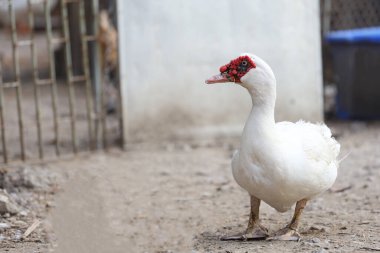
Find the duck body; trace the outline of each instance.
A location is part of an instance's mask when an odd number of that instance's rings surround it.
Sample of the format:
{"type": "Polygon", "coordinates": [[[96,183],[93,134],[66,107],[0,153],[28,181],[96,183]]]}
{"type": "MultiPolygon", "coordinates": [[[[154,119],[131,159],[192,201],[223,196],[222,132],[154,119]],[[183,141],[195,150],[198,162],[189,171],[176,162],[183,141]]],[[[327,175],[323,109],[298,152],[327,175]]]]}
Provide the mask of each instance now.
{"type": "Polygon", "coordinates": [[[284,212],[290,209],[293,204],[302,199],[310,199],[327,190],[333,185],[337,176],[337,171],[338,163],[335,159],[339,153],[339,144],[331,138],[331,131],[323,124],[317,125],[300,121],[296,123],[286,122],[280,122],[271,127],[261,126],[256,125],[256,120],[250,118],[244,130],[241,141],[241,149],[234,154],[232,161],[233,176],[239,185],[252,195],[262,200],[280,212],[284,212]]]}

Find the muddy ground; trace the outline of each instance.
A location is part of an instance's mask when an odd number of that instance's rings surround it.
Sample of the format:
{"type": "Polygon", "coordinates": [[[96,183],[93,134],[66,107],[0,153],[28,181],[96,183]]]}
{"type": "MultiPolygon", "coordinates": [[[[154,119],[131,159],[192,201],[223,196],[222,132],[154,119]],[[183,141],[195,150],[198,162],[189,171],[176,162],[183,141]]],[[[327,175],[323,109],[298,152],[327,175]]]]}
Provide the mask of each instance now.
{"type": "MultiPolygon", "coordinates": [[[[60,193],[55,196],[54,208],[39,217],[46,217],[41,230],[34,233],[48,233],[47,239],[39,242],[21,241],[8,241],[2,244],[1,252],[203,252],[369,252],[380,251],[380,156],[380,124],[349,123],[351,124],[331,123],[339,141],[342,145],[342,155],[350,154],[340,165],[338,180],[332,189],[309,203],[303,216],[300,229],[303,239],[299,242],[277,242],[259,241],[237,242],[223,242],[218,239],[222,235],[240,231],[245,228],[249,211],[249,197],[233,180],[230,168],[231,151],[238,146],[238,138],[220,138],[216,140],[199,140],[154,144],[132,144],[127,152],[114,150],[108,153],[100,153],[69,161],[58,162],[44,165],[60,179],[60,193]]],[[[261,208],[262,223],[273,232],[285,225],[291,219],[292,211],[281,214],[264,204],[261,208]]]]}

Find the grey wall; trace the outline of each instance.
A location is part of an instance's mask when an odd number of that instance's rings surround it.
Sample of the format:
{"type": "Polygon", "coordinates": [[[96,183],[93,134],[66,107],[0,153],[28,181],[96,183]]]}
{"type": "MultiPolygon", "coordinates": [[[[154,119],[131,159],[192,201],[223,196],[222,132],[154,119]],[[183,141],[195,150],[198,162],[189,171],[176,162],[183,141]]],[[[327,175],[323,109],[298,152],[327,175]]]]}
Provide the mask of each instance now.
{"type": "Polygon", "coordinates": [[[313,121],[319,121],[323,119],[322,106],[322,86],[319,11],[319,2],[315,0],[274,0],[270,1],[258,0],[190,0],[131,0],[127,1],[119,0],[119,24],[122,84],[125,119],[129,126],[129,130],[133,132],[137,129],[143,129],[154,132],[160,125],[167,129],[183,129],[189,127],[222,126],[242,126],[250,109],[250,98],[244,89],[234,84],[213,85],[209,86],[204,84],[205,78],[217,73],[220,66],[244,52],[253,52],[268,62],[275,72],[278,83],[278,96],[276,114],[278,120],[296,120],[300,118],[313,121]]]}

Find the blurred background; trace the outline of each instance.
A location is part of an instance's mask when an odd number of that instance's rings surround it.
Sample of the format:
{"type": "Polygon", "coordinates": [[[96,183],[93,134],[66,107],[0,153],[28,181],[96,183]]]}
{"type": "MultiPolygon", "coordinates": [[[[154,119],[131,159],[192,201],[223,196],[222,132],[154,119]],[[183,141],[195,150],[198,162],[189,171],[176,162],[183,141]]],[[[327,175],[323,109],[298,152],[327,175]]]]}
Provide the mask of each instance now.
{"type": "Polygon", "coordinates": [[[378,30],[365,28],[379,26],[380,3],[374,0],[355,1],[327,0],[289,3],[285,0],[268,3],[264,1],[240,1],[235,4],[228,1],[159,1],[84,1],[2,0],[0,5],[1,19],[0,53],[2,90],[2,151],[4,160],[50,156],[75,153],[79,150],[91,150],[113,146],[123,146],[128,142],[177,138],[190,138],[197,136],[239,135],[250,106],[250,97],[236,85],[204,86],[204,79],[217,72],[220,66],[244,52],[257,54],[267,61],[276,74],[278,86],[276,120],[299,120],[320,121],[324,119],[355,120],[371,120],[379,118],[377,61],[378,30]]]}
{"type": "MultiPolygon", "coordinates": [[[[7,204],[0,205],[0,243],[6,243],[7,252],[20,252],[25,246],[29,253],[61,243],[61,252],[124,252],[127,247],[132,252],[180,252],[185,248],[208,252],[249,252],[253,249],[271,252],[326,252],[322,250],[355,252],[368,250],[379,251],[379,175],[380,63],[380,0],[374,0],[206,0],[0,0],[0,200],[7,204]],[[326,122],[342,146],[342,157],[349,155],[342,163],[337,182],[322,198],[318,198],[308,208],[303,229],[306,239],[305,244],[221,244],[217,238],[246,221],[241,214],[247,212],[246,196],[233,180],[230,169],[231,154],[239,145],[239,138],[251,107],[251,98],[243,88],[234,84],[205,85],[205,79],[219,72],[219,68],[245,51],[262,57],[272,68],[277,78],[276,120],[326,122]],[[54,230],[46,221],[52,212],[54,230]],[[62,188],[62,197],[54,197],[62,188]]],[[[278,214],[264,204],[264,221],[275,225],[282,224],[288,214],[278,214]]]]}

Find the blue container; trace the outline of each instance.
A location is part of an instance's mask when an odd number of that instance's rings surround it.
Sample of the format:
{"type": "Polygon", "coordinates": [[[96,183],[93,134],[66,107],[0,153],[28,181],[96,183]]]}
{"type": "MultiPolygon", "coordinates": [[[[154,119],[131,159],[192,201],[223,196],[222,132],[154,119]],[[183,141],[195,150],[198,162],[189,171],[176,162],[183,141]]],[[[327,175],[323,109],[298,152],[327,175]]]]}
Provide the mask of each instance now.
{"type": "Polygon", "coordinates": [[[326,36],[326,41],[330,44],[332,49],[334,72],[338,90],[337,99],[337,116],[342,119],[361,119],[365,120],[372,119],[380,119],[380,27],[367,28],[332,32],[326,36]]]}

